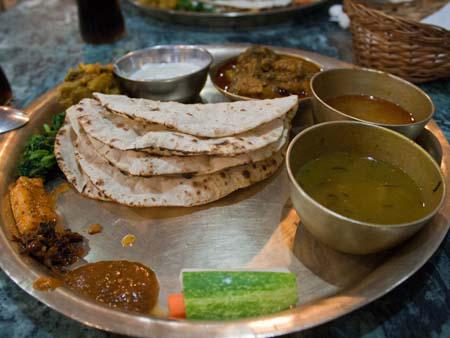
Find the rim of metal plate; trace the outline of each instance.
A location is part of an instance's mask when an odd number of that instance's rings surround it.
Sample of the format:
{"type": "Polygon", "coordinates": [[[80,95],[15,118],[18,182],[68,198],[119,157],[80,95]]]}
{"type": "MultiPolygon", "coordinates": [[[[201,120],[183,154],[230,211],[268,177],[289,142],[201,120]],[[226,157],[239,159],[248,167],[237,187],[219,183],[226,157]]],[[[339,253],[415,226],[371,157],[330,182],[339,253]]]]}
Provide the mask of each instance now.
{"type": "MultiPolygon", "coordinates": [[[[5,231],[12,224],[1,224],[0,239],[0,265],[13,281],[28,293],[48,306],[65,315],[86,325],[113,332],[142,337],[261,337],[285,334],[309,328],[337,318],[363,306],[382,296],[403,282],[424,265],[437,249],[444,238],[449,228],[450,204],[448,198],[433,223],[433,227],[427,225],[417,235],[395,250],[392,256],[357,285],[339,294],[301,305],[291,310],[272,315],[235,321],[213,322],[197,321],[181,321],[123,313],[101,305],[93,303],[62,288],[51,292],[40,292],[33,289],[32,282],[46,271],[40,273],[38,264],[27,257],[20,255],[5,231]],[[417,249],[420,253],[418,259],[417,249]]],[[[14,145],[31,133],[39,129],[42,123],[49,120],[49,113],[45,114],[45,107],[57,97],[57,87],[38,99],[27,109],[32,119],[29,125],[17,131],[0,137],[0,158],[11,159],[8,155],[14,145]]],[[[445,137],[433,120],[427,127],[437,138],[442,146],[443,154],[441,167],[448,185],[450,177],[448,170],[450,163],[450,147],[445,137]]],[[[351,67],[352,65],[317,54],[300,50],[284,48],[273,48],[279,52],[296,53],[316,60],[326,68],[337,67],[351,67]]],[[[224,49],[242,50],[249,45],[213,45],[205,46],[213,55],[224,49]]],[[[3,201],[8,198],[6,181],[1,188],[3,201]]],[[[0,173],[5,173],[7,161],[0,161],[0,173]]],[[[2,210],[2,214],[12,213],[8,207],[2,210]]]]}
{"type": "Polygon", "coordinates": [[[277,8],[262,11],[252,12],[228,12],[220,13],[198,12],[193,12],[168,9],[162,9],[144,5],[137,0],[127,0],[148,15],[157,19],[177,24],[203,26],[213,28],[250,27],[271,24],[279,24],[293,19],[307,13],[307,12],[324,4],[329,0],[316,0],[312,2],[304,4],[277,8]]]}

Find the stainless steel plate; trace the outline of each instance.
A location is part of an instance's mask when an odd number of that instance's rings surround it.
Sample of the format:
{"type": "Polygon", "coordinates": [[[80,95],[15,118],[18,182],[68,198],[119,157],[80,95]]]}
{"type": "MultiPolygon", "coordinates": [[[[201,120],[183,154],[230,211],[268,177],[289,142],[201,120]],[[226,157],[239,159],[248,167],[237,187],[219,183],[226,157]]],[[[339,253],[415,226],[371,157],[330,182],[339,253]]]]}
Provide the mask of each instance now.
{"type": "Polygon", "coordinates": [[[328,0],[314,0],[310,3],[267,10],[256,12],[231,12],[221,13],[193,12],[165,9],[161,9],[141,4],[138,0],[128,0],[134,5],[150,16],[165,21],[178,24],[202,26],[213,28],[214,27],[218,28],[247,27],[282,23],[300,16],[313,8],[323,5],[328,0]]]}
{"type": "MultiPolygon", "coordinates": [[[[36,278],[47,274],[46,270],[27,257],[19,255],[15,244],[11,240],[10,230],[14,225],[7,193],[8,186],[14,179],[17,161],[26,140],[58,111],[55,89],[36,101],[28,110],[32,118],[28,126],[0,138],[1,208],[0,265],[15,282],[35,298],[67,316],[93,327],[124,334],[143,337],[262,337],[302,330],[328,321],[361,307],[386,293],[401,283],[421,267],[437,249],[449,228],[450,206],[448,200],[433,221],[402,246],[380,254],[367,256],[355,256],[338,253],[320,244],[305,231],[289,200],[287,176],[283,167],[273,177],[252,187],[237,192],[217,202],[194,208],[156,208],[136,209],[83,198],[72,189],[59,196],[57,208],[65,224],[74,230],[82,233],[88,238],[90,250],[85,260],[92,262],[100,260],[123,259],[138,261],[154,269],[161,283],[160,311],[150,316],[140,316],[119,312],[84,299],[61,287],[53,292],[38,292],[31,287],[36,278]],[[296,308],[269,316],[235,321],[220,322],[180,321],[166,319],[163,312],[167,294],[181,290],[177,276],[182,268],[236,268],[240,267],[257,268],[286,267],[297,274],[300,300],[296,308]],[[137,239],[133,247],[123,248],[120,243],[121,238],[128,233],[136,235],[137,239]],[[101,223],[104,227],[103,233],[93,236],[87,235],[86,230],[91,223],[101,223]]],[[[449,185],[450,148],[444,136],[433,121],[427,126],[432,133],[425,133],[421,143],[442,158],[442,169],[449,185]]],[[[278,51],[301,54],[319,62],[326,68],[351,65],[313,53],[290,49],[277,49],[278,51]]],[[[206,46],[218,61],[242,51],[245,46],[206,46]]],[[[308,105],[304,103],[296,119],[296,131],[313,122],[308,105]]],[[[224,101],[209,81],[201,95],[204,102],[224,101]]],[[[51,182],[50,187],[59,183],[51,182]]]]}

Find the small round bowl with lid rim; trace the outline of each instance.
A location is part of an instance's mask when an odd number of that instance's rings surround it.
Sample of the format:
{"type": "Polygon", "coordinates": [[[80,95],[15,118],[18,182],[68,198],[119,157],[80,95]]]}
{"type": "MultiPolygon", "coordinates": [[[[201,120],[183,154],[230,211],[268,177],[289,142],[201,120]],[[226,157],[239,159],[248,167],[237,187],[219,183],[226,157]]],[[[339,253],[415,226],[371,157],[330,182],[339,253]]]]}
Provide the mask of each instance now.
{"type": "Polygon", "coordinates": [[[189,102],[195,100],[198,96],[205,84],[210,66],[213,61],[213,57],[206,49],[192,45],[161,45],[130,52],[115,61],[113,67],[114,73],[118,79],[123,90],[131,97],[165,101],[189,102]],[[174,76],[162,79],[136,80],[131,78],[133,73],[139,70],[146,64],[169,64],[177,62],[190,63],[197,66],[197,69],[178,76],[174,76]]]}
{"type": "Polygon", "coordinates": [[[348,121],[334,121],[318,124],[306,129],[297,135],[291,142],[288,148],[286,158],[291,200],[300,217],[302,223],[314,237],[323,243],[339,251],[354,254],[369,254],[393,247],[410,237],[424,226],[439,210],[445,198],[445,180],[437,163],[428,153],[412,140],[394,131],[378,126],[360,122],[348,121]],[[297,181],[295,177],[300,168],[308,162],[326,153],[335,151],[362,154],[392,164],[406,173],[421,189],[423,201],[428,205],[428,213],[423,217],[406,223],[392,224],[378,224],[361,221],[344,216],[335,212],[316,201],[307,193],[297,181]]]}

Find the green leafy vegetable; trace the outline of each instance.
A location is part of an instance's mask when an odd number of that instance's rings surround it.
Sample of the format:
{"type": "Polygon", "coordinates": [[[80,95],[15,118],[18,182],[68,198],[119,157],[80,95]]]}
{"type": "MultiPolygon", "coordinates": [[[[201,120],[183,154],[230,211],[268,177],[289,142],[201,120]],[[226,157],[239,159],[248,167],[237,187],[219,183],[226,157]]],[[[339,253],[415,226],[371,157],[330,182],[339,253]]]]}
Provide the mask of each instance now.
{"type": "Polygon", "coordinates": [[[44,124],[42,133],[33,135],[29,140],[26,146],[19,165],[19,176],[36,177],[40,177],[45,179],[54,174],[57,169],[57,164],[54,152],[54,144],[56,135],[61,126],[63,125],[65,117],[65,111],[53,117],[51,125],[44,124]]]}

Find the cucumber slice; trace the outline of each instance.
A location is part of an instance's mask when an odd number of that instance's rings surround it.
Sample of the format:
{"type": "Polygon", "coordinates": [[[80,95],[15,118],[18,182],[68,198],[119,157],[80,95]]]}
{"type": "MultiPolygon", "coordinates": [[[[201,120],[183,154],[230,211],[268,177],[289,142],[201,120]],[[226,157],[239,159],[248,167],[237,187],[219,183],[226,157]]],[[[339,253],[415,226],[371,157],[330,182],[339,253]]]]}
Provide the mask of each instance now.
{"type": "Polygon", "coordinates": [[[183,272],[183,290],[186,309],[186,315],[187,319],[210,320],[219,320],[243,318],[268,314],[287,309],[296,303],[298,299],[296,276],[292,273],[276,272],[232,271],[202,271],[200,272],[183,272]]]}

